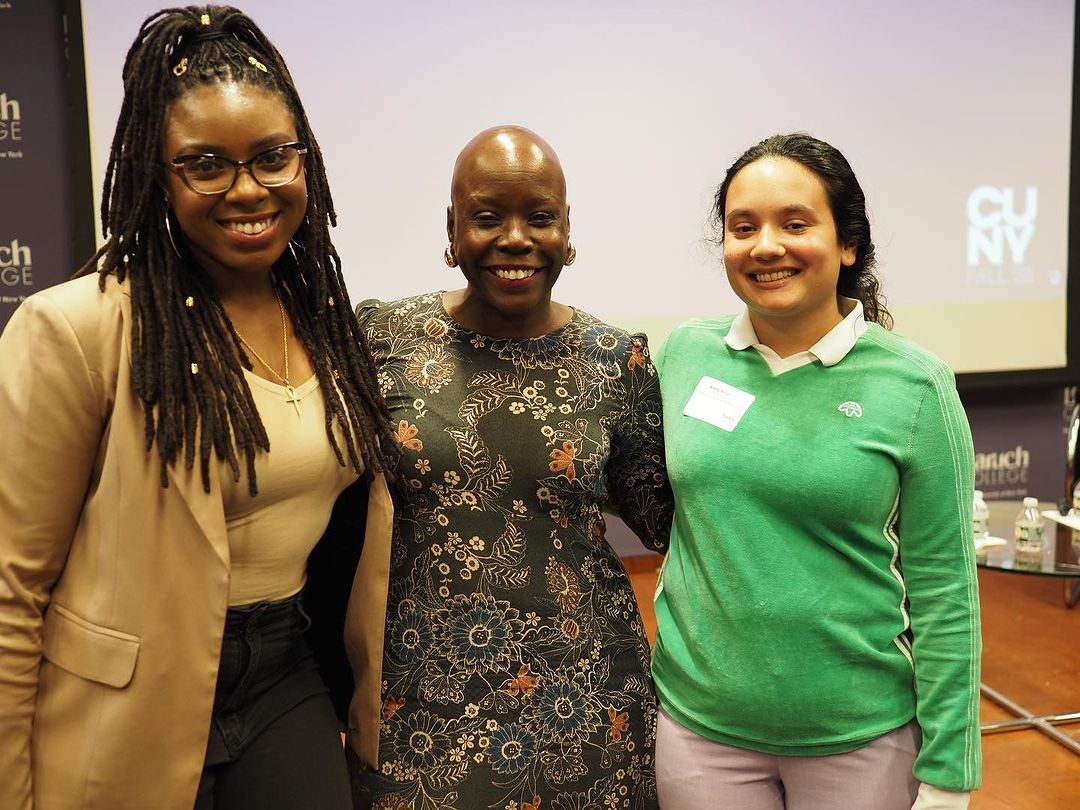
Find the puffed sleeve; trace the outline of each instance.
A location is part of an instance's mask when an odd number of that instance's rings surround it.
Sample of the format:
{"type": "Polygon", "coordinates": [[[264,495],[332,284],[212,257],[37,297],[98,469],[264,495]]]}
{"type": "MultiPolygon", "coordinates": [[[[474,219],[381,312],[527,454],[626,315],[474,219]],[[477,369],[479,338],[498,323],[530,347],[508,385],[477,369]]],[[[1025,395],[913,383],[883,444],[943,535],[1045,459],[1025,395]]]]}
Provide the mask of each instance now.
{"type": "Polygon", "coordinates": [[[29,810],[32,806],[30,742],[42,652],[42,623],[51,590],[63,571],[102,436],[107,384],[89,363],[70,321],[50,298],[39,294],[28,299],[17,309],[0,338],[0,411],[5,419],[0,435],[0,806],[9,810],[29,810]]]}
{"type": "Polygon", "coordinates": [[[952,372],[942,365],[932,371],[911,425],[906,463],[901,467],[899,522],[900,558],[909,601],[917,701],[917,719],[924,738],[912,772],[921,782],[950,791],[968,791],[978,787],[981,779],[981,750],[978,717],[981,643],[977,581],[972,540],[973,446],[967,421],[956,392],[952,372]]]}
{"type": "Polygon", "coordinates": [[[630,351],[622,361],[626,401],[624,410],[611,427],[611,455],[605,470],[606,483],[610,498],[620,517],[650,549],[663,553],[667,550],[674,511],[673,496],[666,472],[660,391],[657,373],[651,359],[645,334],[630,335],[630,351]]]}
{"type": "Polygon", "coordinates": [[[361,329],[369,341],[371,338],[369,333],[373,317],[378,309],[383,303],[376,299],[366,299],[358,304],[355,309],[355,314],[361,329]]]}

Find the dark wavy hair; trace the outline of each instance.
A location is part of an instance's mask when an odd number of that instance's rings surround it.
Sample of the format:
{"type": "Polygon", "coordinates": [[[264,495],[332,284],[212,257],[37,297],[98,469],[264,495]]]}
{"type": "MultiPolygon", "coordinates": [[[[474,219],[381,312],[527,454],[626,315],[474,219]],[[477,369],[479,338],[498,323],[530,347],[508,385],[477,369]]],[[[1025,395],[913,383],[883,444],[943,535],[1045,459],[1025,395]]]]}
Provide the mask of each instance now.
{"type": "Polygon", "coordinates": [[[745,151],[729,168],[715,195],[712,219],[718,230],[720,244],[724,239],[724,219],[728,190],[736,175],[749,164],[766,157],[782,157],[798,162],[816,175],[824,184],[840,244],[856,246],[856,260],[850,267],[841,266],[837,286],[837,294],[862,301],[865,319],[891,329],[893,322],[880,289],[880,283],[874,271],[876,260],[864,193],[850,165],[841,152],[831,145],[804,133],[793,133],[771,136],[745,151]]]}
{"type": "Polygon", "coordinates": [[[256,494],[255,453],[269,450],[269,440],[242,372],[252,365],[207,274],[182,246],[182,234],[175,228],[179,252],[166,229],[169,206],[161,187],[163,129],[169,104],[194,87],[233,82],[263,89],[279,96],[294,117],[299,140],[307,145],[306,170],[308,201],[305,219],[272,270],[275,287],[314,366],[326,407],[326,432],[339,463],[365,469],[369,478],[375,471],[392,472],[395,447],[389,414],[379,393],[374,365],[352,310],[328,229],[337,222],[321,154],[288,69],[279,52],[249,17],[228,5],[163,9],[144,20],[123,67],[124,96],[106,172],[100,218],[106,242],[78,273],[99,272],[102,291],[109,273],[129,283],[132,305],[132,383],[144,407],[147,452],[157,444],[163,486],[168,486],[167,468],[183,453],[188,470],[199,459],[204,488],[209,492],[209,466],[212,453],[228,465],[238,481],[242,455],[251,494],[256,494]],[[335,434],[335,424],[345,438],[343,448],[335,434]]]}

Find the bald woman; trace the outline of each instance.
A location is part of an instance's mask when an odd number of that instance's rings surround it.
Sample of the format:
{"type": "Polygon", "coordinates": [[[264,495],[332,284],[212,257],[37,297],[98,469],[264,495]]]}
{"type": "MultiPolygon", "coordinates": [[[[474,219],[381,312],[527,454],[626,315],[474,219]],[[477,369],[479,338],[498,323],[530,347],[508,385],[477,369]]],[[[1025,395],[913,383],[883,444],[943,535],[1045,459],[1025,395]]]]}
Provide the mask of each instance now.
{"type": "Polygon", "coordinates": [[[397,494],[383,671],[383,711],[378,768],[363,775],[377,808],[650,808],[656,806],[653,767],[656,707],[649,671],[649,649],[627,573],[605,537],[604,509],[617,513],[652,551],[666,550],[673,504],[665,472],[658,383],[644,335],[632,335],[552,298],[553,285],[574,259],[565,179],[557,155],[546,141],[522,127],[504,126],[482,131],[463,148],[454,167],[447,221],[446,265],[460,269],[466,286],[388,303],[366,302],[358,307],[403,452],[398,473],[404,485],[397,494]]]}

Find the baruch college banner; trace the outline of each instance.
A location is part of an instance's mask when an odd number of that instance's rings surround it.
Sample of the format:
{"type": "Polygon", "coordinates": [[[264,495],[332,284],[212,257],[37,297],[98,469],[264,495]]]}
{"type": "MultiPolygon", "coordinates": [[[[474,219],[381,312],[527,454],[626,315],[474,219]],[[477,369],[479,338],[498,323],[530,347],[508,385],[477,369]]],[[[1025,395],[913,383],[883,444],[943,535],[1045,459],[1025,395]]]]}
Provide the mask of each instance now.
{"type": "Polygon", "coordinates": [[[1018,500],[1029,495],[1048,502],[1056,502],[1066,496],[1066,453],[1069,419],[1075,399],[1075,390],[1053,389],[1004,391],[964,394],[962,398],[971,427],[975,451],[975,488],[984,491],[987,500],[1018,500]]]}
{"type": "Polygon", "coordinates": [[[0,328],[25,296],[69,278],[78,264],[88,259],[93,245],[88,183],[85,96],[78,4],[55,0],[0,0],[0,328]],[[69,5],[75,8],[73,15],[66,12],[69,5]]]}

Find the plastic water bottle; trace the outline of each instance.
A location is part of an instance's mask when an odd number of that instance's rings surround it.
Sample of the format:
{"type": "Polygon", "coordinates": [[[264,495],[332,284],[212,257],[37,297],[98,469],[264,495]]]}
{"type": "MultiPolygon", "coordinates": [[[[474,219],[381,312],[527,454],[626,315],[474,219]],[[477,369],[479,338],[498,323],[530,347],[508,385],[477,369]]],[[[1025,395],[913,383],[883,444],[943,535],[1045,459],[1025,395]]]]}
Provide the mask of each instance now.
{"type": "Polygon", "coordinates": [[[973,520],[973,536],[975,540],[983,539],[989,536],[989,509],[984,499],[984,493],[980,490],[974,490],[973,510],[972,514],[973,520]]]}
{"type": "Polygon", "coordinates": [[[1023,508],[1015,521],[1015,561],[1018,566],[1038,567],[1041,563],[1044,527],[1045,523],[1038,509],[1038,499],[1033,497],[1025,497],[1023,503],[1023,508]]]}

